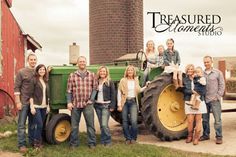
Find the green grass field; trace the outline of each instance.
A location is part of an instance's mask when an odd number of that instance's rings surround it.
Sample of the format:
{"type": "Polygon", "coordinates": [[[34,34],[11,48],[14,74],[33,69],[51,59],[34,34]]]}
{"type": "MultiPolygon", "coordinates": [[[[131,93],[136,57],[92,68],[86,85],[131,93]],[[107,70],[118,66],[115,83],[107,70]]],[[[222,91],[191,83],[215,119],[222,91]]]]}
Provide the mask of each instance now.
{"type": "MultiPolygon", "coordinates": [[[[197,153],[193,153],[181,151],[169,148],[159,147],[151,145],[137,144],[128,145],[124,144],[124,141],[120,140],[113,140],[113,145],[110,147],[105,147],[102,145],[98,144],[95,149],[92,150],[88,148],[86,144],[87,140],[86,133],[80,133],[80,145],[78,148],[71,150],[67,142],[63,143],[59,145],[52,145],[44,144],[44,149],[37,151],[30,147],[29,151],[23,156],[32,157],[30,156],[41,157],[191,157],[216,157],[216,156],[208,154],[197,153]]],[[[17,138],[16,134],[9,137],[0,139],[0,151],[18,152],[17,143],[17,138]]],[[[5,126],[1,126],[1,130],[3,128],[11,130],[16,129],[15,124],[9,124],[5,126]]],[[[99,134],[97,137],[97,141],[99,141],[99,134]]]]}

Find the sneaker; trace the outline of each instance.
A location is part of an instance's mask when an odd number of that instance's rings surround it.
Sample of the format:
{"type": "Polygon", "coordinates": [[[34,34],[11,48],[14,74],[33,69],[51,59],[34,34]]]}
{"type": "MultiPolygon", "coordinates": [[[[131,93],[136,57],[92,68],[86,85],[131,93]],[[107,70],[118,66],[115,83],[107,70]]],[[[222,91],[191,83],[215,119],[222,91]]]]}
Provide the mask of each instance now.
{"type": "Polygon", "coordinates": [[[105,142],[104,147],[111,147],[113,145],[110,143],[106,143],[105,142]]]}
{"type": "Polygon", "coordinates": [[[89,149],[95,149],[96,146],[94,145],[89,145],[89,147],[88,145],[89,149]]]}
{"type": "Polygon", "coordinates": [[[222,138],[221,137],[217,137],[216,140],[216,144],[222,144],[223,142],[222,138]]]}
{"type": "Polygon", "coordinates": [[[137,141],[136,140],[132,140],[131,139],[130,144],[137,144],[137,141]]]}
{"type": "Polygon", "coordinates": [[[131,140],[126,140],[125,143],[126,145],[131,144],[131,140]]]}
{"type": "Polygon", "coordinates": [[[24,146],[23,146],[19,148],[19,150],[21,153],[25,153],[29,150],[24,146]]]}
{"type": "Polygon", "coordinates": [[[203,141],[211,139],[207,136],[201,136],[199,140],[199,141],[203,141]]]}

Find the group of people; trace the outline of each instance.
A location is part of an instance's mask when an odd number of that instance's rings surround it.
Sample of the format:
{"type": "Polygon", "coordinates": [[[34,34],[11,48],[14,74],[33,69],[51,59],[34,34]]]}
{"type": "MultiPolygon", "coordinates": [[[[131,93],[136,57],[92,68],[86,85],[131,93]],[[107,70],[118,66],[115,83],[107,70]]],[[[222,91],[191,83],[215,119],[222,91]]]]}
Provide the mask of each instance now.
{"type": "Polygon", "coordinates": [[[28,130],[29,144],[38,149],[42,147],[42,136],[43,126],[46,115],[46,113],[50,112],[49,101],[49,90],[47,72],[46,65],[40,64],[36,67],[37,61],[36,54],[32,53],[28,55],[27,60],[29,66],[24,68],[20,69],[16,76],[15,81],[14,89],[15,101],[17,108],[19,111],[18,123],[17,132],[18,142],[18,146],[21,152],[27,152],[26,144],[25,131],[26,126],[25,124],[28,116],[28,130]]]}
{"type": "MultiPolygon", "coordinates": [[[[101,134],[101,144],[105,146],[111,146],[112,143],[110,130],[108,124],[109,122],[110,112],[114,111],[116,106],[116,95],[115,86],[113,82],[110,78],[109,71],[106,66],[102,66],[98,68],[97,75],[93,73],[86,69],[86,59],[83,55],[78,58],[78,70],[70,74],[68,79],[67,88],[67,107],[71,112],[71,122],[72,130],[70,140],[70,147],[73,148],[77,147],[79,144],[78,131],[78,127],[80,122],[81,114],[83,113],[85,120],[87,128],[88,142],[88,147],[92,149],[96,147],[96,140],[94,124],[94,108],[96,112],[100,126],[101,134]]],[[[123,78],[120,81],[118,89],[117,100],[117,110],[122,112],[122,123],[125,140],[125,144],[131,144],[136,143],[138,131],[137,123],[138,111],[137,99],[138,93],[143,91],[147,87],[145,86],[141,88],[139,84],[139,81],[136,75],[136,70],[134,66],[130,65],[126,68],[123,78]]]]}
{"type": "MultiPolygon", "coordinates": [[[[101,134],[101,144],[105,146],[111,146],[112,144],[110,129],[108,125],[109,121],[110,113],[116,109],[122,113],[122,124],[125,141],[125,144],[132,144],[136,143],[138,131],[137,121],[138,117],[138,104],[137,97],[139,93],[145,90],[149,83],[148,78],[148,74],[152,68],[159,67],[163,68],[164,72],[173,74],[173,82],[177,91],[184,93],[185,107],[185,112],[187,116],[188,126],[188,135],[185,143],[193,142],[194,145],[197,145],[199,141],[208,140],[210,137],[209,116],[211,110],[215,119],[214,127],[216,132],[216,144],[222,144],[221,99],[224,92],[224,79],[222,73],[218,70],[213,68],[213,60],[211,56],[204,56],[205,71],[200,67],[195,67],[191,64],[187,65],[184,76],[179,68],[180,62],[180,56],[178,51],[174,47],[174,39],[168,39],[166,43],[167,49],[165,50],[163,45],[158,45],[158,54],[155,50],[155,45],[152,40],[148,41],[146,45],[147,67],[144,72],[144,79],[141,87],[136,72],[136,68],[131,65],[127,66],[123,77],[120,81],[117,93],[115,90],[115,86],[109,75],[109,69],[105,66],[99,67],[96,74],[87,70],[86,66],[87,62],[85,56],[80,56],[77,61],[78,69],[69,75],[67,85],[67,107],[71,112],[71,132],[69,144],[71,148],[79,147],[78,129],[82,112],[87,126],[88,147],[92,149],[96,147],[96,139],[94,123],[94,108],[97,115],[100,126],[101,134]],[[201,128],[203,127],[203,135],[200,137],[201,128]]],[[[49,103],[49,98],[48,73],[45,65],[39,64],[36,68],[37,60],[36,55],[32,53],[26,58],[29,66],[20,70],[16,75],[14,91],[15,91],[15,101],[19,111],[18,128],[18,146],[21,152],[27,152],[25,133],[25,124],[28,116],[29,121],[28,128],[29,144],[36,148],[42,148],[42,136],[43,126],[46,115],[50,110],[49,103]]]]}
{"type": "Polygon", "coordinates": [[[215,120],[214,126],[216,134],[216,144],[223,144],[221,113],[221,98],[224,94],[225,84],[223,73],[213,67],[213,58],[210,56],[205,56],[203,59],[205,70],[200,67],[195,68],[193,64],[188,64],[185,69],[185,75],[183,75],[179,67],[181,62],[179,53],[174,47],[174,40],[171,38],[166,41],[167,50],[166,48],[165,50],[163,45],[158,45],[158,52],[155,51],[155,45],[152,40],[148,41],[146,45],[146,54],[148,63],[144,73],[144,84],[148,78],[148,73],[151,68],[158,67],[162,67],[166,73],[171,73],[173,76],[173,83],[177,91],[183,92],[184,96],[185,104],[185,114],[187,115],[188,127],[188,135],[185,143],[193,142],[194,145],[197,145],[199,141],[210,140],[210,128],[209,124],[210,112],[212,112],[215,120]],[[200,137],[202,126],[203,128],[203,135],[200,137]]]}

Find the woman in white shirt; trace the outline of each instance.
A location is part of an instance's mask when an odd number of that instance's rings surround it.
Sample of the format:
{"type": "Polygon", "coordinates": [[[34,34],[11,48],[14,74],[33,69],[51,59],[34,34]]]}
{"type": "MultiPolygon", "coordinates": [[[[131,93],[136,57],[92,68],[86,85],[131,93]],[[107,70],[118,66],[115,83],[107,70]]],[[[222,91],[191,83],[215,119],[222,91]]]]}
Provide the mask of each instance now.
{"type": "Polygon", "coordinates": [[[115,87],[113,82],[111,81],[108,68],[106,66],[102,66],[98,69],[97,73],[98,79],[98,91],[95,98],[95,103],[94,107],[99,121],[101,133],[101,144],[105,146],[111,146],[111,137],[110,130],[108,126],[110,114],[110,112],[114,111],[115,105],[115,87]]]}
{"type": "Polygon", "coordinates": [[[136,76],[136,71],[134,66],[130,65],[126,68],[124,76],[120,81],[118,91],[118,111],[122,111],[122,121],[124,136],[126,140],[125,141],[126,144],[131,144],[136,143],[137,137],[138,128],[137,128],[138,108],[137,100],[138,93],[142,92],[146,87],[146,86],[142,88],[140,87],[138,78],[136,76]],[[129,121],[131,126],[129,128],[129,121]]]}
{"type": "Polygon", "coordinates": [[[42,148],[42,138],[43,124],[46,117],[46,112],[47,114],[50,110],[49,105],[49,89],[47,75],[47,71],[45,65],[41,64],[39,64],[36,68],[35,72],[35,76],[33,79],[33,85],[32,83],[33,90],[33,94],[30,99],[30,106],[31,112],[33,116],[32,122],[34,127],[33,134],[33,147],[37,149],[38,148],[42,148]]]}

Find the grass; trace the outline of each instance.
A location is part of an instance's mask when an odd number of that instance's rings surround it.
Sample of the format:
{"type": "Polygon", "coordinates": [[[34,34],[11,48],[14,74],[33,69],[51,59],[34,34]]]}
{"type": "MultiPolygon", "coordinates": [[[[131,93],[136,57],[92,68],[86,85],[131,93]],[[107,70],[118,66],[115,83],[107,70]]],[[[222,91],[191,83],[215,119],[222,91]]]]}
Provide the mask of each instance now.
{"type": "MultiPolygon", "coordinates": [[[[87,137],[85,133],[80,134],[81,143],[79,147],[73,150],[69,149],[68,143],[66,142],[59,145],[51,145],[45,144],[43,149],[41,151],[37,151],[31,148],[29,150],[24,156],[29,157],[35,156],[36,157],[74,157],[72,156],[81,157],[122,157],[126,156],[133,157],[186,157],[192,156],[190,157],[218,157],[214,155],[199,153],[194,153],[181,151],[169,148],[153,146],[153,145],[136,144],[130,145],[125,145],[123,140],[113,140],[113,145],[108,148],[98,144],[95,149],[91,150],[87,147],[86,143],[87,137]]],[[[0,139],[0,151],[18,152],[17,143],[17,136],[13,134],[11,137],[5,138],[0,139]]],[[[14,126],[7,125],[6,127],[4,126],[3,128],[14,128],[14,126]]],[[[101,140],[98,137],[97,141],[101,140]]]]}
{"type": "Polygon", "coordinates": [[[14,122],[8,123],[0,123],[0,133],[4,133],[6,131],[10,131],[15,132],[13,131],[17,130],[17,126],[16,122],[12,121],[14,122]]]}

